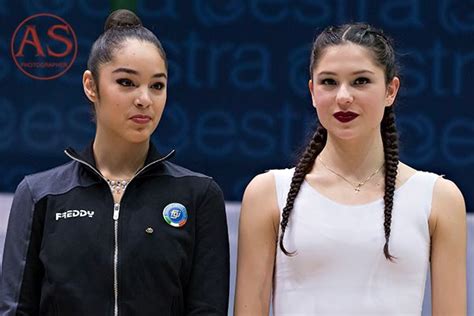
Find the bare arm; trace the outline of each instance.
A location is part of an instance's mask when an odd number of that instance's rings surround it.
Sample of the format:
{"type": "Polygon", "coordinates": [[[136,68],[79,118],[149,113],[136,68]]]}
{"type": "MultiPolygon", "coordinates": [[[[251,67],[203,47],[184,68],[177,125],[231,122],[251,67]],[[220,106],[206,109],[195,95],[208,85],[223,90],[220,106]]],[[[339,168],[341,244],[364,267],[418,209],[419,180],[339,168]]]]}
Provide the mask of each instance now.
{"type": "Polygon", "coordinates": [[[235,316],[262,315],[268,316],[269,312],[270,297],[272,286],[273,273],[278,232],[279,212],[276,196],[274,175],[267,173],[255,177],[248,186],[244,194],[240,217],[239,229],[237,275],[235,305],[234,310],[235,316]]]}
{"type": "Polygon", "coordinates": [[[436,182],[434,190],[432,209],[430,219],[431,247],[431,272],[432,294],[432,315],[466,315],[467,304],[466,301],[466,213],[464,201],[461,193],[453,182],[440,178],[436,182]]]}

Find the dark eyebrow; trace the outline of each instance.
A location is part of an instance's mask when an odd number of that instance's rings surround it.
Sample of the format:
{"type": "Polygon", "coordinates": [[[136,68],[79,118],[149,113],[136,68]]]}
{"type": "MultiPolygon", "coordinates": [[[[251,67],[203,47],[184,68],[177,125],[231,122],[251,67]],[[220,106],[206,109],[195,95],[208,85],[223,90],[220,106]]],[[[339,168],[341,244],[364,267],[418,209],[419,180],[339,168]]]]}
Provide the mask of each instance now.
{"type": "MultiPolygon", "coordinates": [[[[123,72],[129,74],[135,75],[139,75],[139,72],[135,70],[129,68],[121,67],[122,68],[118,68],[111,72],[114,73],[119,73],[123,72]]],[[[167,78],[167,75],[164,73],[157,73],[153,75],[152,78],[167,78]]]]}
{"type": "Polygon", "coordinates": [[[368,73],[373,74],[375,73],[369,70],[359,70],[361,71],[357,71],[353,73],[354,75],[359,74],[368,73]]]}
{"type": "Polygon", "coordinates": [[[324,75],[331,75],[335,76],[336,74],[332,72],[327,71],[323,71],[316,74],[319,76],[324,75]]]}
{"type": "Polygon", "coordinates": [[[158,73],[156,74],[155,74],[151,77],[154,78],[165,78],[166,80],[167,76],[165,73],[158,73]]]}
{"type": "MultiPolygon", "coordinates": [[[[352,75],[355,75],[367,73],[373,74],[375,73],[369,70],[360,70],[352,73],[352,75]]],[[[323,75],[329,75],[336,76],[337,74],[333,72],[327,71],[323,71],[319,73],[317,73],[318,76],[323,75]]]]}

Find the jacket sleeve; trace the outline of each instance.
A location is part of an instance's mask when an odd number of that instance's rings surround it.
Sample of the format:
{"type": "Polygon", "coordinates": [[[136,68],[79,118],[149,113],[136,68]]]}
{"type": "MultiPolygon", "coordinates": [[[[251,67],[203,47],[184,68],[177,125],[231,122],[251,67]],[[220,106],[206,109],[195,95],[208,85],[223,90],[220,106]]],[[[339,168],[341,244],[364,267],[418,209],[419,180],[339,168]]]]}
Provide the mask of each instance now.
{"type": "Polygon", "coordinates": [[[35,205],[26,178],[19,185],[15,193],[9,217],[4,249],[3,256],[2,271],[0,281],[0,315],[6,316],[15,315],[39,315],[39,307],[41,283],[43,272],[43,268],[40,262],[38,253],[41,245],[42,226],[38,217],[35,211],[35,205]]]}
{"type": "Polygon", "coordinates": [[[196,225],[196,237],[191,275],[187,290],[185,303],[186,315],[227,315],[228,311],[229,287],[229,244],[227,223],[224,200],[222,192],[215,182],[212,179],[203,200],[197,212],[196,225]]]}

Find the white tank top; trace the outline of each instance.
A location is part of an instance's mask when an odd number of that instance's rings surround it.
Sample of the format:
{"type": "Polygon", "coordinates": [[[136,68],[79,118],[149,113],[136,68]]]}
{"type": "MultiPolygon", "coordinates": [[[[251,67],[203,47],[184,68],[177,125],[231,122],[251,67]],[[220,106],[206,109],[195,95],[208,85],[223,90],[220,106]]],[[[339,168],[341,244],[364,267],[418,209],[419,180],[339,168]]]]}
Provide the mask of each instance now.
{"type": "MultiPolygon", "coordinates": [[[[289,257],[283,254],[277,244],[273,292],[273,312],[275,316],[290,315],[420,315],[421,313],[430,249],[430,240],[428,223],[431,207],[433,188],[438,175],[419,171],[395,191],[391,231],[389,246],[391,254],[397,258],[394,264],[386,260],[383,253],[384,240],[383,219],[383,199],[361,205],[344,205],[331,200],[319,193],[305,181],[302,185],[294,205],[285,234],[284,243],[288,251],[297,251],[296,255],[289,257]]],[[[271,170],[275,177],[278,204],[281,212],[286,203],[286,199],[294,169],[271,170]]]]}

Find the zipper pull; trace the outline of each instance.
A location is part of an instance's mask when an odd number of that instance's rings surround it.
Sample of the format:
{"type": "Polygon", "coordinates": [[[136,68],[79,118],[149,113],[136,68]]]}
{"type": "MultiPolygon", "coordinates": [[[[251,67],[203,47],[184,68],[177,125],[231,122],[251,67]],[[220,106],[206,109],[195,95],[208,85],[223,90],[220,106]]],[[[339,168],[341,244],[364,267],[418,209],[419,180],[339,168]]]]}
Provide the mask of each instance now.
{"type": "Polygon", "coordinates": [[[118,220],[119,217],[120,205],[119,203],[115,203],[114,206],[113,218],[114,220],[118,220]]]}

